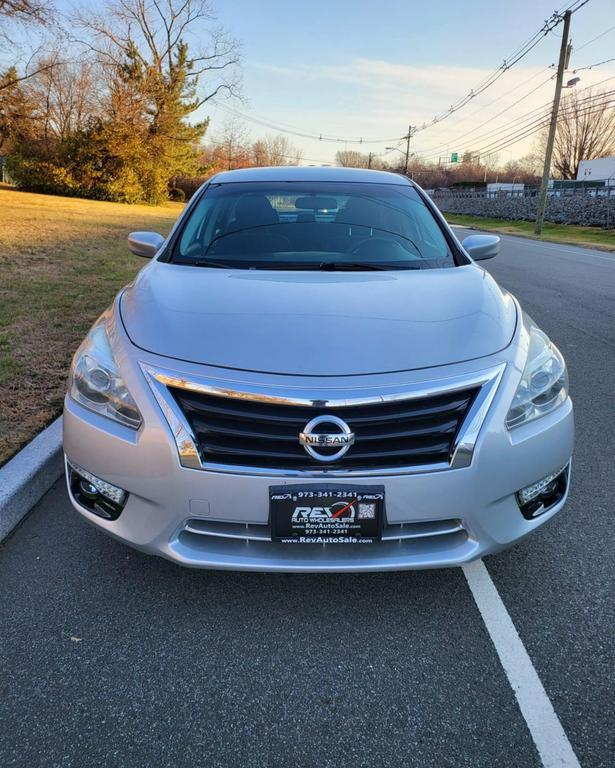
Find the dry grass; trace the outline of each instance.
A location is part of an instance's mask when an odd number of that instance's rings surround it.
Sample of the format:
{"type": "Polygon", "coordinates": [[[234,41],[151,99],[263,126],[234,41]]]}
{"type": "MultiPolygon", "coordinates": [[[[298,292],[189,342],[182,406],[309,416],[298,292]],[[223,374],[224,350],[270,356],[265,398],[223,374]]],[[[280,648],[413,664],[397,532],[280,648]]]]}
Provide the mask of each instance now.
{"type": "Polygon", "coordinates": [[[154,230],[166,234],[181,210],[180,203],[161,207],[135,206],[24,193],[0,185],[0,466],[60,413],[70,359],[90,325],[110,302],[119,288],[131,280],[145,262],[128,253],[126,235],[135,229],[154,230]]]}

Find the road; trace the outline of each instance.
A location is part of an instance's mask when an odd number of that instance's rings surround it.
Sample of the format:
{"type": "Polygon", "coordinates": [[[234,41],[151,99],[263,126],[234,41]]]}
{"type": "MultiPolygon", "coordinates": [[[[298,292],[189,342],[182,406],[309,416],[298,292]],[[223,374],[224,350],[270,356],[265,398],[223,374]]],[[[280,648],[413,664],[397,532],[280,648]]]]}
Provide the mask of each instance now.
{"type": "MultiPolygon", "coordinates": [[[[57,483],[0,549],[0,766],[97,766],[215,766],[319,768],[406,766],[534,767],[544,764],[461,569],[381,575],[277,575],[190,571],[131,550],[95,531],[70,510],[62,482],[57,483]]],[[[504,236],[501,255],[485,265],[561,348],[568,362],[578,424],[571,497],[565,512],[526,542],[484,561],[576,756],[584,768],[613,766],[613,686],[614,658],[613,563],[615,419],[615,255],[504,236]]]]}

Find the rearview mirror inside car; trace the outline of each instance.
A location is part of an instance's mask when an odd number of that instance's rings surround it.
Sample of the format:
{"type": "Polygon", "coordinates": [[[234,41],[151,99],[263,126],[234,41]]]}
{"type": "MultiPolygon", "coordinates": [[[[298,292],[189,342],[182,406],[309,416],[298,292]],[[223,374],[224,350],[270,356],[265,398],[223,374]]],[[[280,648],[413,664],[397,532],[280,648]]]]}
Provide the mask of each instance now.
{"type": "Polygon", "coordinates": [[[295,200],[295,208],[302,210],[325,211],[334,211],[338,209],[338,204],[336,199],[331,197],[313,196],[305,196],[299,197],[295,200]]]}
{"type": "Polygon", "coordinates": [[[474,261],[489,259],[498,255],[500,246],[500,237],[493,235],[473,235],[466,237],[461,244],[474,261]]]}
{"type": "Polygon", "coordinates": [[[128,249],[135,255],[146,258],[152,258],[164,243],[165,239],[161,234],[154,232],[149,232],[140,231],[131,233],[128,237],[128,249]]]}

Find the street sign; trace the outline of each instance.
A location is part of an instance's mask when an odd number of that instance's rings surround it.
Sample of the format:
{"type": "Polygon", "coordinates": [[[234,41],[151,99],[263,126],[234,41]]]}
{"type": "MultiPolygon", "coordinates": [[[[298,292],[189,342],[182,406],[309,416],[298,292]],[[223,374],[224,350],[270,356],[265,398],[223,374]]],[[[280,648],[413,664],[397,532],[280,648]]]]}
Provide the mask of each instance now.
{"type": "Polygon", "coordinates": [[[458,161],[458,153],[456,152],[452,152],[451,155],[450,162],[453,163],[457,163],[458,161]]]}

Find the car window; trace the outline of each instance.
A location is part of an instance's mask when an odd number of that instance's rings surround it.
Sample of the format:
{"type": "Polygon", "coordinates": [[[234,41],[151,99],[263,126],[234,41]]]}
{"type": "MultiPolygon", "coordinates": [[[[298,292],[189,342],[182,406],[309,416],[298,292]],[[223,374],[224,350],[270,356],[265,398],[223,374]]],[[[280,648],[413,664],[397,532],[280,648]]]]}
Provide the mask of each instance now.
{"type": "Polygon", "coordinates": [[[210,186],[191,212],[175,248],[173,262],[214,267],[281,269],[412,269],[454,267],[455,262],[447,241],[438,223],[415,189],[406,185],[324,182],[297,182],[219,184],[210,186]]]}

